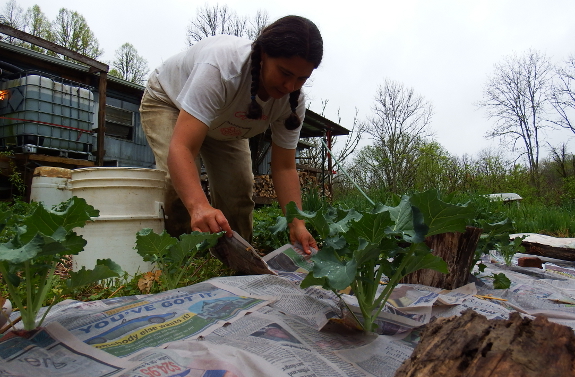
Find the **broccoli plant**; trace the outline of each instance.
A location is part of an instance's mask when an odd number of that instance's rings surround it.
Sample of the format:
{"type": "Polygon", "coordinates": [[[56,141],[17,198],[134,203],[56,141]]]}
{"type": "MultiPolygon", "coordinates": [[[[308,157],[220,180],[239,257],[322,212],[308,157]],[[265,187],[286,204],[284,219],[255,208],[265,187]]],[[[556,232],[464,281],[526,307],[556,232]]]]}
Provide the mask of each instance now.
{"type": "MultiPolygon", "coordinates": [[[[9,214],[10,210],[0,214],[0,227],[3,233],[12,235],[9,241],[0,244],[0,270],[11,300],[19,310],[25,330],[31,330],[41,325],[56,299],[45,312],[40,321],[36,322],[36,318],[51,288],[60,277],[54,273],[57,265],[64,255],[77,255],[86,246],[86,241],[71,229],[78,227],[83,227],[91,218],[99,215],[98,211],[86,203],[84,199],[74,197],[59,206],[57,210],[50,210],[41,205],[33,204],[34,211],[16,216],[9,214]]],[[[87,270],[83,267],[80,271],[70,273],[70,277],[64,283],[64,292],[104,279],[119,276],[122,269],[115,263],[107,259],[98,261],[95,270],[87,270]]]]}
{"type": "Polygon", "coordinates": [[[361,212],[354,210],[344,210],[326,206],[313,213],[305,212],[298,209],[294,202],[287,204],[286,217],[289,223],[295,218],[306,220],[318,233],[322,239],[323,247],[312,259],[314,263],[312,270],[301,283],[302,288],[314,285],[319,285],[336,293],[350,286],[357,298],[363,319],[363,330],[374,331],[376,326],[374,322],[396,286],[403,277],[415,271],[425,268],[447,273],[447,265],[442,259],[433,255],[424,241],[427,236],[449,232],[463,232],[475,213],[475,209],[469,205],[455,205],[441,201],[435,189],[426,192],[402,197],[394,206],[378,205],[371,211],[361,212]],[[381,292],[377,291],[383,277],[389,280],[381,292]]]}
{"type": "Polygon", "coordinates": [[[155,263],[162,273],[159,275],[160,283],[165,289],[169,290],[177,288],[179,283],[183,277],[187,275],[192,266],[193,258],[198,252],[204,251],[215,245],[224,232],[212,233],[214,234],[195,231],[189,234],[183,234],[179,238],[172,237],[164,230],[161,234],[157,234],[151,228],[145,228],[138,232],[136,238],[136,249],[138,254],[142,256],[144,260],[155,263]]]}

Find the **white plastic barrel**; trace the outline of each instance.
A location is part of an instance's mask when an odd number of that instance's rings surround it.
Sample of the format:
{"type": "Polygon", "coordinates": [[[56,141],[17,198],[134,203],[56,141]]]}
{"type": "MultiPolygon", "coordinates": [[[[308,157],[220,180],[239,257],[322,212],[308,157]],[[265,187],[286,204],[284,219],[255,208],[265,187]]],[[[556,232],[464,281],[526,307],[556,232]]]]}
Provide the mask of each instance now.
{"type": "Polygon", "coordinates": [[[165,172],[153,169],[117,167],[96,167],[76,169],[71,172],[70,187],[72,195],[85,199],[87,203],[100,211],[99,217],[95,217],[82,228],[75,229],[76,233],[81,235],[88,241],[83,251],[73,258],[73,270],[78,271],[84,266],[88,269],[92,269],[95,265],[97,259],[109,258],[120,265],[127,272],[132,275],[149,271],[153,268],[152,264],[144,261],[134,248],[136,244],[136,233],[143,228],[152,228],[156,233],[160,233],[164,230],[163,201],[165,190],[165,172]]]}
{"type": "Polygon", "coordinates": [[[55,205],[59,204],[71,198],[72,194],[69,188],[69,181],[71,177],[71,170],[57,167],[44,166],[35,168],[33,175],[30,194],[30,200],[43,203],[44,206],[51,209],[55,205]]]}

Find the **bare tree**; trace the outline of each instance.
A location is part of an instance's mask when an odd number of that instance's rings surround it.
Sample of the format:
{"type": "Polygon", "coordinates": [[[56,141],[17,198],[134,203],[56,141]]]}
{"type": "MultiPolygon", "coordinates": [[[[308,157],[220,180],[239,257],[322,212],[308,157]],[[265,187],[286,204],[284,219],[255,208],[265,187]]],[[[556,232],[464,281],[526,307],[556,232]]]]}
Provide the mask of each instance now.
{"type": "Polygon", "coordinates": [[[53,33],[51,35],[51,41],[57,44],[89,57],[95,59],[103,54],[103,50],[100,49],[98,41],[89,27],[84,17],[77,12],[69,10],[65,8],[61,8],[57,17],[52,26],[53,33]]]}
{"type": "Polygon", "coordinates": [[[520,156],[525,156],[527,160],[531,178],[533,183],[537,182],[539,163],[541,130],[547,126],[544,116],[549,99],[553,69],[546,56],[535,51],[529,51],[522,56],[510,56],[502,63],[495,65],[495,72],[486,84],[484,92],[484,100],[478,105],[486,110],[489,118],[495,119],[495,126],[486,136],[490,138],[500,138],[504,142],[510,142],[515,150],[520,145],[523,150],[520,156]]]}
{"type": "MultiPolygon", "coordinates": [[[[332,138],[330,149],[333,153],[332,157],[338,162],[343,165],[349,156],[354,153],[361,139],[363,128],[363,123],[359,120],[357,108],[351,126],[350,133],[346,136],[338,136],[332,138]]],[[[300,153],[300,159],[304,161],[306,165],[329,172],[327,164],[327,155],[328,151],[325,150],[322,142],[317,138],[303,138],[311,146],[300,153]]],[[[337,113],[338,116],[337,123],[345,127],[349,127],[347,123],[343,124],[339,109],[337,113]]],[[[322,109],[321,116],[325,116],[325,109],[329,101],[325,99],[322,103],[322,109]]],[[[329,142],[323,141],[327,144],[329,142]]]]}
{"type": "Polygon", "coordinates": [[[139,55],[137,51],[131,43],[124,43],[119,49],[115,51],[115,55],[116,59],[111,63],[113,68],[110,72],[110,74],[125,80],[131,82],[141,85],[145,83],[146,76],[149,70],[147,61],[139,55]]]}
{"type": "Polygon", "coordinates": [[[558,116],[556,119],[551,119],[551,122],[564,128],[569,129],[575,134],[575,125],[574,121],[575,113],[575,56],[571,56],[565,63],[565,66],[557,69],[557,82],[553,87],[551,98],[551,104],[556,111],[558,116]]]}
{"type": "Polygon", "coordinates": [[[365,125],[365,132],[373,137],[373,147],[379,155],[377,167],[380,171],[381,179],[380,183],[386,186],[389,191],[398,193],[408,189],[412,186],[416,168],[415,162],[419,154],[420,148],[425,139],[432,136],[430,125],[433,110],[431,105],[421,96],[416,94],[412,88],[407,88],[400,83],[390,80],[385,80],[384,84],[378,88],[375,98],[375,104],[373,110],[374,114],[365,125]]]}
{"type": "Polygon", "coordinates": [[[258,10],[253,18],[249,21],[250,27],[246,31],[246,37],[251,40],[255,40],[259,35],[264,28],[269,24],[269,16],[266,10],[258,10]]]}
{"type": "Polygon", "coordinates": [[[234,11],[229,9],[227,5],[221,6],[217,4],[211,7],[207,4],[197,10],[195,19],[192,20],[187,30],[187,41],[190,46],[204,38],[220,34],[234,35],[240,37],[245,37],[249,39],[254,39],[267,24],[268,20],[268,15],[266,11],[259,10],[251,20],[244,16],[240,16],[234,11]]]}
{"type": "Polygon", "coordinates": [[[575,173],[575,154],[569,154],[567,150],[567,143],[563,143],[558,147],[551,147],[551,160],[554,162],[553,166],[560,178],[567,178],[575,173]]]}
{"type": "MultiPolygon", "coordinates": [[[[15,0],[9,0],[5,5],[2,14],[2,23],[17,29],[22,30],[24,23],[24,11],[22,7],[17,4],[15,0]]],[[[2,39],[8,43],[17,45],[21,45],[24,43],[18,39],[11,36],[1,34],[2,39]]]]}

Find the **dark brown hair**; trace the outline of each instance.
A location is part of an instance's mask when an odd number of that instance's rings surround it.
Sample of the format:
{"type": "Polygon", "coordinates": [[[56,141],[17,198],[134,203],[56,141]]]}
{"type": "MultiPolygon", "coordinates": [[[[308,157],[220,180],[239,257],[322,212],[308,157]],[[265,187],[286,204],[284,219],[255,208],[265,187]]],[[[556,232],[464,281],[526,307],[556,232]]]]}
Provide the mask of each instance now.
{"type": "MultiPolygon", "coordinates": [[[[273,58],[290,58],[296,56],[300,57],[313,64],[316,69],[321,62],[323,54],[323,41],[320,32],[314,23],[307,19],[299,16],[285,16],[266,27],[252,44],[251,61],[251,73],[252,77],[251,90],[251,101],[248,108],[247,117],[251,119],[261,119],[263,110],[256,100],[256,96],[259,88],[262,51],[273,58]]],[[[301,122],[296,112],[300,91],[300,89],[289,94],[289,102],[292,112],[285,122],[285,127],[290,130],[298,128],[301,122]]]]}

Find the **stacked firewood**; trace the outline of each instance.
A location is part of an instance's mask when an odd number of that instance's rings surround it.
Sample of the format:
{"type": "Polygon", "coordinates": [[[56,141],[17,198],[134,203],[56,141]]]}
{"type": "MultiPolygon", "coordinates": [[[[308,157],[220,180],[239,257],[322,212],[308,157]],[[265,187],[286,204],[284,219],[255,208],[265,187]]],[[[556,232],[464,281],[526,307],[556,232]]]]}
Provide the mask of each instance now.
{"type": "MultiPolygon", "coordinates": [[[[273,184],[271,175],[258,175],[254,177],[254,195],[258,197],[274,199],[277,198],[273,184]]],[[[318,179],[314,173],[303,171],[298,171],[299,181],[302,191],[311,190],[321,190],[321,182],[318,182],[318,179]]],[[[325,183],[325,191],[326,195],[329,195],[328,185],[325,183]]]]}
{"type": "Polygon", "coordinates": [[[259,197],[268,198],[276,198],[276,194],[274,189],[272,180],[270,175],[259,175],[254,177],[254,195],[259,197]]]}

